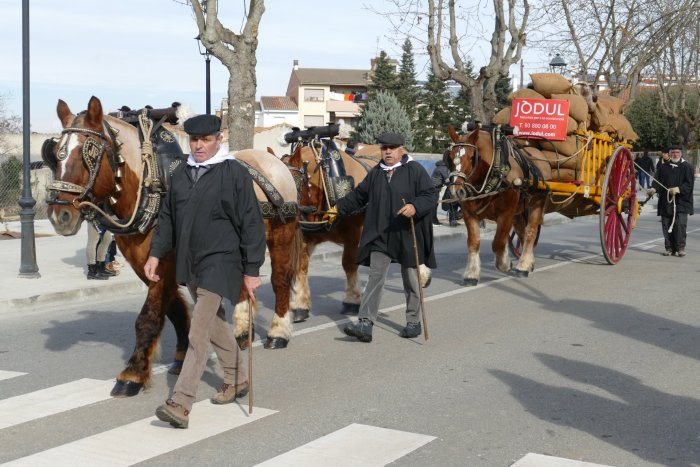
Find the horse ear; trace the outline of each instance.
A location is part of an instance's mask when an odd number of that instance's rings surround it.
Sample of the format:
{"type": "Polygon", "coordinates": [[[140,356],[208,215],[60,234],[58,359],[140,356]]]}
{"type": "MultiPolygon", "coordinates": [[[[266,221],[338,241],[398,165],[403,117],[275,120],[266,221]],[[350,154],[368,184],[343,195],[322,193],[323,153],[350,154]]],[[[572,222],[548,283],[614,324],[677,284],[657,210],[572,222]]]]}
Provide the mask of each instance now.
{"type": "Polygon", "coordinates": [[[63,127],[65,128],[69,126],[72,121],[74,117],[67,104],[63,100],[59,99],[56,110],[57,110],[57,115],[61,121],[63,127]]]}
{"type": "Polygon", "coordinates": [[[297,145],[297,147],[295,151],[290,155],[288,160],[288,164],[294,167],[301,167],[302,163],[301,156],[301,145],[297,145]]]}
{"type": "Polygon", "coordinates": [[[454,127],[450,124],[448,124],[448,133],[453,142],[459,142],[459,136],[456,131],[454,127]]]}
{"type": "Polygon", "coordinates": [[[86,114],[86,123],[91,124],[95,126],[101,126],[103,121],[103,111],[102,106],[100,101],[96,96],[92,96],[88,104],[88,108],[86,114]]]}

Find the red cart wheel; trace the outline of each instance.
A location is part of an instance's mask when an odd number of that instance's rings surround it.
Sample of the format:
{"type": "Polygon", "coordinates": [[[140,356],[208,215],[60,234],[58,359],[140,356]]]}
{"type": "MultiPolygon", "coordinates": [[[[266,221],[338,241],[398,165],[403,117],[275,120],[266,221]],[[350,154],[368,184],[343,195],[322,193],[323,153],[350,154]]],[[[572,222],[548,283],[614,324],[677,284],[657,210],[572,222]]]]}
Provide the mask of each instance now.
{"type": "Polygon", "coordinates": [[[625,147],[619,147],[612,155],[608,163],[602,189],[602,195],[599,215],[600,219],[600,235],[603,253],[608,263],[612,265],[618,263],[624,255],[630,238],[635,219],[636,197],[636,185],[634,165],[630,151],[625,147]]]}
{"type": "MultiPolygon", "coordinates": [[[[520,259],[522,252],[522,242],[515,228],[512,228],[509,237],[509,241],[508,245],[511,253],[515,258],[520,259]]],[[[538,242],[541,231],[541,226],[539,224],[534,246],[536,247],[538,242]]]]}

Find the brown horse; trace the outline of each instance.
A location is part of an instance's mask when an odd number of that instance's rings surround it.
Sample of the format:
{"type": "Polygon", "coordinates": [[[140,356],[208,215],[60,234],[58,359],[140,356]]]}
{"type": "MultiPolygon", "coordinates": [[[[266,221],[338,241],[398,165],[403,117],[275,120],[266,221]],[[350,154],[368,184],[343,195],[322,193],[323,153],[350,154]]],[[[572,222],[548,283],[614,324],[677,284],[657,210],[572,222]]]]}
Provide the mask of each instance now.
{"type": "Polygon", "coordinates": [[[329,241],[343,246],[342,265],[346,275],[346,285],[342,308],[342,313],[358,313],[361,293],[358,286],[358,266],[356,258],[364,222],[364,212],[341,218],[333,227],[321,221],[330,201],[335,206],[334,196],[346,194],[338,191],[349,189],[349,184],[334,184],[326,155],[332,151],[341,158],[330,163],[341,165],[345,177],[344,182],[350,182],[355,186],[365,178],[370,168],[378,163],[379,159],[369,157],[360,159],[351,156],[337,149],[332,139],[314,140],[312,134],[310,139],[294,143],[292,155],[284,158],[297,179],[303,220],[300,224],[304,235],[304,246],[302,260],[293,289],[291,307],[295,322],[301,322],[308,318],[311,307],[311,298],[308,279],[309,258],[318,244],[329,241]]]}
{"type": "Polygon", "coordinates": [[[480,233],[479,222],[483,219],[490,219],[497,223],[492,245],[497,269],[520,276],[527,276],[534,268],[534,246],[538,231],[543,219],[546,192],[529,188],[532,183],[542,179],[543,162],[532,161],[516,150],[513,143],[499,127],[482,127],[478,126],[469,128],[471,132],[460,137],[452,126],[447,127],[452,142],[452,156],[459,159],[460,170],[450,175],[452,199],[460,203],[467,232],[468,257],[463,277],[463,285],[476,286],[480,278],[481,266],[479,253],[480,247],[480,233]],[[526,220],[516,223],[520,237],[526,239],[522,243],[522,253],[516,266],[512,270],[507,247],[510,232],[517,216],[526,216],[526,220]]]}
{"type": "MultiPolygon", "coordinates": [[[[119,374],[111,394],[116,397],[135,396],[150,381],[152,360],[157,349],[166,316],[174,325],[177,338],[175,357],[171,372],[178,373],[187,349],[190,319],[187,307],[175,281],[174,251],[162,258],[158,270],[161,280],[155,283],[148,282],[142,268],[147,259],[159,202],[161,184],[152,170],[153,161],[147,163],[141,152],[147,152],[140,142],[138,129],[122,120],[104,115],[101,102],[93,95],[85,112],[74,115],[64,101],[58,100],[57,113],[63,127],[62,135],[58,143],[47,140],[41,153],[55,174],[51,187],[53,198],[47,201],[49,218],[56,232],[61,235],[73,235],[78,232],[84,219],[100,221],[105,227],[117,233],[116,239],[118,247],[139,278],[148,286],[147,296],[135,323],[136,339],[134,350],[126,366],[119,374]]],[[[290,291],[298,261],[301,244],[295,217],[287,220],[279,217],[265,219],[267,240],[273,270],[271,278],[276,300],[275,315],[268,337],[267,346],[276,346],[290,336],[287,315],[290,291]]],[[[285,166],[274,157],[261,151],[246,150],[236,154],[239,159],[244,160],[268,176],[286,202],[296,203],[296,191],[293,180],[285,166]],[[276,164],[275,170],[268,170],[276,164]]],[[[247,325],[247,321],[238,327],[238,339],[247,343],[247,336],[239,329],[247,325]]],[[[260,201],[268,201],[260,194],[260,201]]]]}

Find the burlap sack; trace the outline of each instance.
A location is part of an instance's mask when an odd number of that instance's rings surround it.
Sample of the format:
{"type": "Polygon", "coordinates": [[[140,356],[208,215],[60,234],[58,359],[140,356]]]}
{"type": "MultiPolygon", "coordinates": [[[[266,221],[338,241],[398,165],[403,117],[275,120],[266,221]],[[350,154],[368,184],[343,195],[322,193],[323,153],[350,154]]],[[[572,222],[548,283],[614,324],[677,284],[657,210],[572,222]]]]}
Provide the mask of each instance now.
{"type": "Polygon", "coordinates": [[[608,118],[610,114],[610,109],[603,107],[603,104],[597,102],[595,108],[590,114],[590,126],[589,128],[593,131],[601,131],[605,128],[608,123],[608,118]]]}
{"type": "Polygon", "coordinates": [[[571,117],[568,117],[567,126],[567,135],[569,135],[577,131],[579,128],[580,123],[571,117]]]}
{"type": "Polygon", "coordinates": [[[562,75],[554,73],[533,73],[530,74],[533,84],[534,90],[546,98],[550,98],[554,94],[565,94],[570,92],[572,88],[572,85],[570,81],[562,75]]]}
{"type": "Polygon", "coordinates": [[[560,168],[562,169],[551,169],[551,175],[550,181],[562,181],[560,182],[569,181],[573,181],[579,179],[576,176],[576,171],[572,169],[560,168]]]}
{"type": "Polygon", "coordinates": [[[585,142],[583,138],[576,135],[568,135],[565,140],[561,141],[539,140],[539,149],[557,152],[564,156],[570,156],[581,152],[585,142]]]}
{"type": "Polygon", "coordinates": [[[535,167],[537,167],[543,178],[543,180],[551,180],[551,168],[549,163],[541,153],[539,149],[531,147],[523,148],[523,151],[535,167]]]}
{"type": "Polygon", "coordinates": [[[502,125],[508,125],[510,121],[510,117],[511,109],[510,107],[505,107],[496,114],[492,119],[492,123],[502,125]]]}
{"type": "Polygon", "coordinates": [[[633,129],[630,123],[624,115],[620,114],[608,115],[608,125],[605,127],[608,128],[610,133],[615,133],[620,140],[628,142],[635,142],[639,137],[633,129]]]}
{"type": "Polygon", "coordinates": [[[573,118],[578,122],[585,122],[588,114],[588,106],[585,99],[579,95],[571,94],[552,94],[551,99],[567,100],[569,103],[569,116],[573,118]]]}
{"type": "Polygon", "coordinates": [[[524,88],[513,92],[508,95],[507,100],[511,101],[516,98],[540,99],[544,99],[545,97],[533,89],[528,88],[524,88]]]}
{"type": "Polygon", "coordinates": [[[621,114],[625,103],[622,99],[615,97],[607,95],[597,95],[597,103],[602,107],[609,110],[610,114],[621,114]]]}
{"type": "Polygon", "coordinates": [[[580,157],[579,155],[575,156],[565,155],[548,150],[541,149],[540,151],[542,158],[546,160],[549,164],[552,169],[561,168],[574,169],[578,166],[580,157]]]}

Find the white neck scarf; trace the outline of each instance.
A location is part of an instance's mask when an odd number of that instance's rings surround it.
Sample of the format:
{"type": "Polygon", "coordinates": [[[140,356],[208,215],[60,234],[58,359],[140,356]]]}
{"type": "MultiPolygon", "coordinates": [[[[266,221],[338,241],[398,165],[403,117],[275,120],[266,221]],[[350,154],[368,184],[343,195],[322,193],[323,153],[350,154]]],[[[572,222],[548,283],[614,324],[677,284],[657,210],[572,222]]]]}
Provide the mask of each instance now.
{"type": "Polygon", "coordinates": [[[233,160],[236,158],[231,154],[230,154],[227,147],[222,144],[217,152],[214,156],[207,160],[202,162],[196,162],[191,153],[188,157],[187,161],[187,165],[194,167],[209,166],[220,163],[226,160],[233,160]]]}
{"type": "MultiPolygon", "coordinates": [[[[401,166],[402,165],[402,161],[400,161],[391,166],[389,166],[385,165],[382,160],[379,165],[385,171],[390,171],[395,169],[401,166]]],[[[407,163],[413,160],[413,159],[410,155],[406,154],[406,159],[407,157],[406,163],[407,163]]]]}

